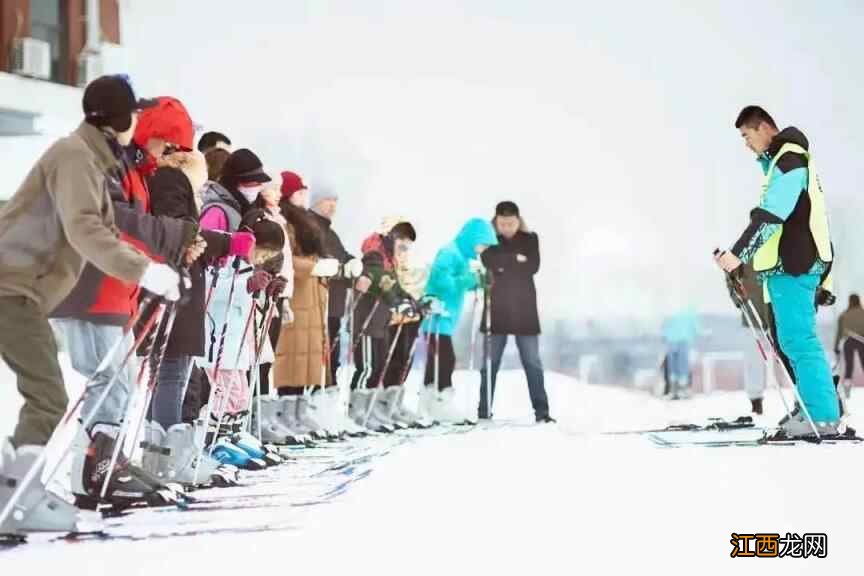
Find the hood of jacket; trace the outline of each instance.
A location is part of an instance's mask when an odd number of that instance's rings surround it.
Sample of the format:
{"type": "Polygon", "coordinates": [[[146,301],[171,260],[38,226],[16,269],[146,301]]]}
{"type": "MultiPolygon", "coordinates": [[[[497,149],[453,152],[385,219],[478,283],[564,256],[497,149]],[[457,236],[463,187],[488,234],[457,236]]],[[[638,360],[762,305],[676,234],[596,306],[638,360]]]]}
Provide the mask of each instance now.
{"type": "Polygon", "coordinates": [[[784,144],[790,143],[798,145],[809,151],[809,142],[806,136],[797,127],[791,126],[782,130],[773,138],[766,153],[769,158],[774,158],[784,144]]]}
{"type": "Polygon", "coordinates": [[[498,244],[497,236],[493,227],[490,222],[481,218],[472,218],[465,223],[455,239],[455,243],[463,257],[467,259],[477,258],[476,247],[480,245],[494,246],[498,244]]]}
{"type": "Polygon", "coordinates": [[[192,121],[184,105],[177,98],[165,97],[158,97],[156,106],[142,110],[139,114],[138,122],[133,138],[135,143],[142,148],[146,148],[148,141],[152,138],[159,138],[186,151],[193,151],[194,129],[192,121]]]}

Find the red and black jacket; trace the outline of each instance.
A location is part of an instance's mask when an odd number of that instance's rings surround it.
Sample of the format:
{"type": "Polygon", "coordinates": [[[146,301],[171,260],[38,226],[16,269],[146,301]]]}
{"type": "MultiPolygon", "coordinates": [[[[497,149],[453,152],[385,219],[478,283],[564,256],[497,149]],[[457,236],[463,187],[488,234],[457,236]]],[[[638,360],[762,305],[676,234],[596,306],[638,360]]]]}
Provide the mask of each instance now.
{"type": "MultiPolygon", "coordinates": [[[[148,154],[133,144],[130,148],[122,153],[122,161],[118,170],[106,178],[106,185],[113,202],[115,225],[119,229],[121,239],[134,246],[154,260],[162,262],[177,262],[197,233],[197,226],[190,222],[151,214],[150,195],[146,179],[156,166],[148,154]]],[[[106,275],[88,262],[73,291],[67,297],[49,316],[56,318],[71,318],[84,320],[97,324],[125,326],[137,309],[139,287],[106,275]]]]}

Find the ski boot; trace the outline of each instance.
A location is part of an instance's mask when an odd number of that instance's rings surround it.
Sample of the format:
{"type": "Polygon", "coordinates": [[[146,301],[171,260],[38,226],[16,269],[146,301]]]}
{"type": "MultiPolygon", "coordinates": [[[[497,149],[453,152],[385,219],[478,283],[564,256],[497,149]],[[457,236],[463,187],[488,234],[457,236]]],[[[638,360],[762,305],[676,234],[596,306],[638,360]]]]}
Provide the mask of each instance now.
{"type": "Polygon", "coordinates": [[[109,471],[119,426],[111,424],[95,424],[89,434],[85,431],[80,431],[75,443],[75,452],[71,469],[71,485],[77,507],[87,510],[97,510],[100,504],[106,504],[118,512],[133,506],[147,506],[156,507],[176,505],[183,506],[188,502],[180,486],[165,484],[156,476],[131,464],[121,450],[108,480],[105,498],[101,497],[102,489],[109,471]]]}
{"type": "Polygon", "coordinates": [[[464,425],[468,420],[466,416],[457,404],[455,395],[455,391],[452,387],[448,387],[440,392],[432,408],[433,419],[438,422],[455,425],[464,425]]]}
{"type": "MultiPolygon", "coordinates": [[[[261,397],[261,415],[260,428],[263,442],[279,445],[295,445],[300,443],[294,437],[294,432],[288,429],[280,420],[282,404],[278,398],[261,397]]],[[[259,413],[257,411],[253,413],[252,431],[257,431],[259,423],[258,420],[259,413]]]]}
{"type": "Polygon", "coordinates": [[[314,408],[309,399],[305,394],[297,396],[295,418],[302,430],[308,430],[312,437],[320,440],[329,441],[333,441],[334,437],[331,433],[323,428],[313,415],[314,408]]]}
{"type": "Polygon", "coordinates": [[[404,399],[406,392],[405,386],[401,385],[393,388],[397,391],[394,392],[395,398],[391,418],[398,423],[408,428],[423,429],[431,427],[431,423],[424,421],[419,414],[413,412],[404,407],[404,399]]]}
{"type": "Polygon", "coordinates": [[[763,415],[763,398],[755,398],[751,400],[751,413],[758,415],[763,415]]]}
{"type": "Polygon", "coordinates": [[[228,487],[237,486],[239,481],[239,468],[229,464],[219,462],[209,454],[206,448],[206,437],[207,431],[202,418],[193,422],[193,440],[196,452],[200,459],[199,464],[200,469],[197,473],[197,484],[209,484],[216,487],[228,487]]]}
{"type": "Polygon", "coordinates": [[[349,417],[347,407],[343,402],[339,389],[336,387],[330,387],[327,392],[330,397],[331,414],[339,429],[343,430],[348,437],[356,438],[368,436],[368,430],[356,424],[353,419],[349,417]]]}
{"type": "Polygon", "coordinates": [[[437,403],[438,393],[436,385],[425,385],[421,387],[418,408],[418,413],[422,421],[429,423],[431,427],[439,424],[434,415],[434,411],[437,403]]]}
{"type": "Polygon", "coordinates": [[[257,458],[263,461],[269,466],[275,466],[285,462],[275,449],[260,442],[258,438],[247,432],[245,428],[246,424],[247,412],[241,412],[234,415],[232,419],[232,431],[231,440],[239,447],[245,451],[254,458],[257,458]]]}
{"type": "Polygon", "coordinates": [[[296,396],[285,396],[277,399],[278,405],[277,415],[280,423],[291,432],[290,440],[289,444],[310,447],[314,447],[315,443],[310,435],[305,431],[301,429],[299,423],[296,418],[296,396]]]}
{"type": "Polygon", "coordinates": [[[373,391],[366,389],[353,391],[349,408],[349,415],[356,424],[373,432],[380,433],[388,433],[393,432],[372,416],[368,417],[372,400],[373,391]]]}
{"type": "MultiPolygon", "coordinates": [[[[0,526],[0,536],[19,538],[29,532],[76,532],[81,521],[98,525],[102,519],[91,518],[67,501],[47,490],[41,479],[44,463],[14,507],[12,512],[0,526]]],[[[0,446],[0,513],[4,509],[21,482],[36,462],[45,447],[29,445],[22,446],[15,450],[10,441],[4,440],[0,446]]]]}
{"type": "Polygon", "coordinates": [[[369,420],[374,422],[392,432],[403,428],[395,423],[390,416],[394,399],[390,390],[382,385],[372,391],[372,397],[374,400],[374,404],[369,415],[369,420]]]}
{"type": "Polygon", "coordinates": [[[160,424],[154,421],[145,421],[144,426],[144,439],[140,445],[142,452],[142,468],[149,473],[157,476],[162,477],[165,467],[165,459],[169,454],[164,446],[166,433],[160,424]]]}
{"type": "MultiPolygon", "coordinates": [[[[800,439],[815,438],[815,434],[809,420],[799,410],[793,417],[786,419],[784,423],[780,426],[778,431],[774,438],[777,439],[785,438],[792,439],[800,439]]],[[[839,421],[835,422],[813,422],[820,437],[827,438],[839,436],[845,431],[845,426],[839,421]]]]}

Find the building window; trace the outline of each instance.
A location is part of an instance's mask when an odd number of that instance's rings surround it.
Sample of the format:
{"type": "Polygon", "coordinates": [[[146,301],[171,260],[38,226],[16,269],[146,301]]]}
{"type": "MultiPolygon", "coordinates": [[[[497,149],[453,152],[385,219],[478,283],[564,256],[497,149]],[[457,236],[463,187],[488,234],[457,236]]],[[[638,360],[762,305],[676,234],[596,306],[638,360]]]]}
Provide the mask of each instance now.
{"type": "Polygon", "coordinates": [[[51,47],[51,80],[55,82],[64,82],[67,78],[66,69],[69,58],[68,54],[67,27],[65,20],[67,11],[62,8],[63,0],[31,0],[31,33],[32,37],[48,42],[51,47]]]}

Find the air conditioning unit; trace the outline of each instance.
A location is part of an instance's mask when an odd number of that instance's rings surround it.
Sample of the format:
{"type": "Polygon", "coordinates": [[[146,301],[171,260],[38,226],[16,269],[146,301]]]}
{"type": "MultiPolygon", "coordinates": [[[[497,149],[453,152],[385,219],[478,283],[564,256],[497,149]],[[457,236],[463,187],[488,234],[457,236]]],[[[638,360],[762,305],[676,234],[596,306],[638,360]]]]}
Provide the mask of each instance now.
{"type": "Polygon", "coordinates": [[[49,43],[38,39],[24,37],[15,39],[13,44],[12,65],[12,73],[40,79],[51,79],[51,47],[49,43]]]}
{"type": "Polygon", "coordinates": [[[103,59],[101,53],[90,51],[85,51],[80,54],[78,62],[77,77],[76,77],[78,86],[85,86],[95,79],[103,75],[103,59]]]}

